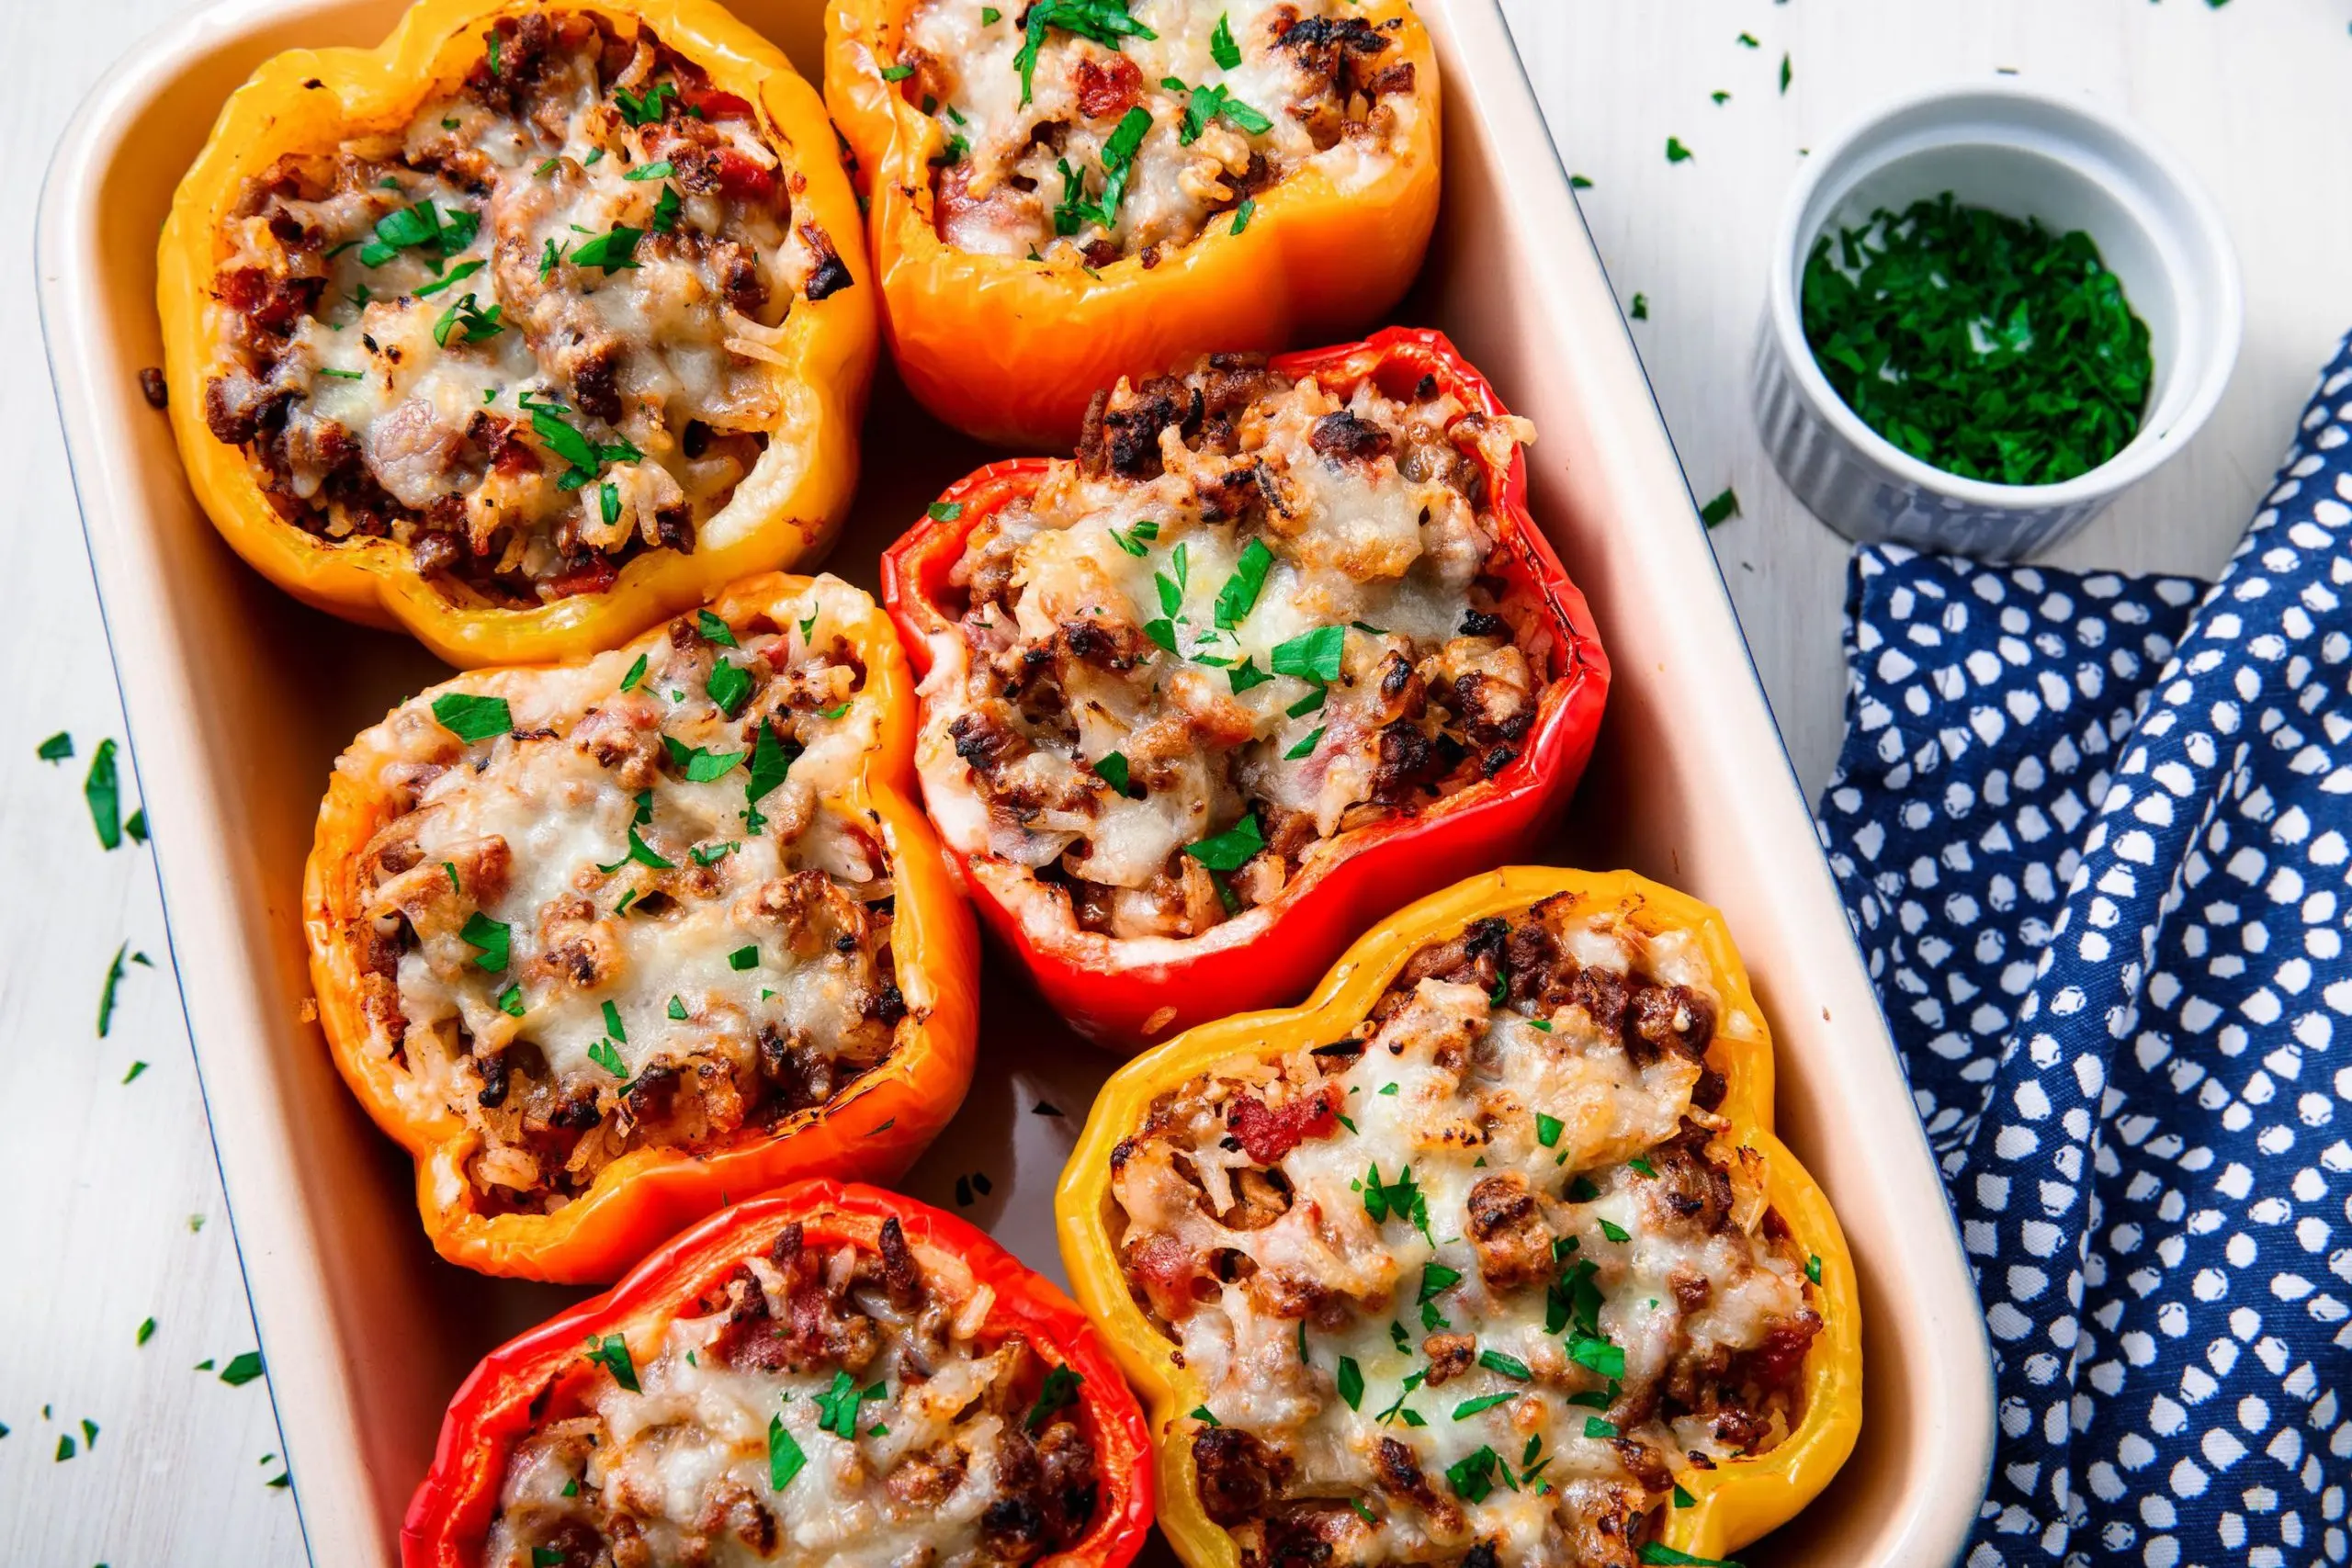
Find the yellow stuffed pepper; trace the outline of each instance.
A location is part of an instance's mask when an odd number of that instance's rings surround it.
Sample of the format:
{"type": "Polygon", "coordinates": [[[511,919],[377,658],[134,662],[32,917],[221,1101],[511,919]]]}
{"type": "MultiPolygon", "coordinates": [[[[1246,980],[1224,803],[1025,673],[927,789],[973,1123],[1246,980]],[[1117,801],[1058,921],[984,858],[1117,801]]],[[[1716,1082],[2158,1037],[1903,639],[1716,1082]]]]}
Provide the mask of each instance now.
{"type": "Polygon", "coordinates": [[[1195,1029],[1123,1067],[1099,1096],[1057,1195],[1062,1248],[1078,1295],[1148,1402],[1159,1454],[1161,1527],[1191,1568],[1273,1562],[1615,1564],[1711,1562],[1790,1518],[1824,1487],[1854,1447],[1860,1422],[1860,1329],[1851,1258],[1825,1196],[1773,1134],[1770,1040],[1729,934],[1713,908],[1632,874],[1514,867],[1478,877],[1409,907],[1349,952],[1302,1009],[1238,1016],[1195,1029]]]}
{"type": "Polygon", "coordinates": [[[856,435],[875,355],[875,306],[856,209],[820,100],[778,50],[707,0],[422,0],[379,49],[298,50],[271,58],[231,98],[177,193],[159,246],[159,295],[172,419],[193,489],[225,539],[268,579],[310,604],[363,624],[402,626],[459,666],[569,658],[610,647],[752,570],[813,564],[837,532],[855,483],[856,435]]]}
{"type": "Polygon", "coordinates": [[[1440,184],[1440,85],[1430,40],[1407,0],[1043,0],[1027,6],[967,0],[831,0],[825,75],[827,102],[856,159],[893,354],[907,386],[939,418],[983,438],[1030,450],[1070,447],[1094,394],[1125,376],[1155,376],[1208,351],[1274,350],[1355,336],[1396,301],[1418,270],[1434,223],[1440,184]]]}

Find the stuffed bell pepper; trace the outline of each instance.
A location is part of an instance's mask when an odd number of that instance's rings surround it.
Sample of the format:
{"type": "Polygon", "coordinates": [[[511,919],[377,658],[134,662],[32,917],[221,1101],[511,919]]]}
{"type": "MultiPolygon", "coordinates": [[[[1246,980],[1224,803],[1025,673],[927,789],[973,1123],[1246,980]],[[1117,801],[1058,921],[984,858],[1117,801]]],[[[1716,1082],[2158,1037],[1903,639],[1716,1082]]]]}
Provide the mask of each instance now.
{"type": "Polygon", "coordinates": [[[1358,333],[1396,300],[1417,272],[1434,223],[1440,184],[1440,85],[1430,39],[1407,0],[1054,0],[1000,7],[975,0],[831,0],[826,98],[857,163],[892,349],[908,387],[939,418],[984,438],[1033,450],[1069,447],[1093,393],[1123,375],[1148,376],[1211,350],[1274,350],[1358,333]]]}
{"type": "Polygon", "coordinates": [[[1438,333],[1390,328],[1364,344],[1273,359],[1213,355],[1187,373],[1119,384],[1092,412],[1076,459],[1000,463],[961,481],[883,558],[885,596],[923,680],[919,763],[927,807],[985,916],[1074,1028],[1125,1050],[1227,1012],[1295,1000],[1377,916],[1472,870],[1522,855],[1563,809],[1590,753],[1609,673],[1587,606],[1526,510],[1523,446],[1533,435],[1438,333]]]}
{"type": "Polygon", "coordinates": [[[1065,1296],[973,1227],[923,1204],[866,1187],[810,1180],[730,1208],[663,1247],[615,1288],[493,1351],[459,1389],[402,1533],[403,1568],[590,1568],[596,1564],[771,1563],[783,1568],[1003,1568],[1037,1562],[1067,1568],[1121,1568],[1136,1554],[1151,1521],[1153,1476],[1141,1411],[1087,1320],[1065,1296]]]}
{"type": "Polygon", "coordinates": [[[857,428],[875,353],[873,300],[856,209],[820,100],[775,49],[708,0],[421,0],[379,49],[298,50],[272,58],[232,96],[175,197],[158,255],[170,411],[192,488],[227,542],[279,587],[346,619],[405,629],[460,667],[571,657],[609,648],[749,572],[814,562],[832,539],[855,482],[857,428]]]}
{"type": "Polygon", "coordinates": [[[1352,949],[1303,1009],[1231,1018],[1195,1031],[1124,1066],[1100,1094],[1057,1196],[1065,1257],[1079,1296],[1148,1400],[1159,1448],[1161,1527],[1191,1568],[1294,1562],[1601,1566],[1712,1562],[1791,1517],[1824,1487],[1855,1445],[1860,1416],[1860,1326],[1854,1270],[1825,1196],[1772,1134],[1772,1064],[1767,1030],[1720,916],[1638,876],[1523,867],[1484,874],[1412,906],[1352,949]]]}
{"type": "Polygon", "coordinates": [[[977,955],[970,919],[912,798],[913,701],[903,657],[873,601],[836,580],[769,574],[616,650],[567,666],[475,671],[416,696],[357,739],[336,764],[306,874],[305,919],[319,1017],[338,1066],[370,1114],[416,1158],[418,1205],[442,1256],[484,1272],[568,1281],[609,1280],[673,1231],[736,1197],[800,1176],[896,1177],[960,1104],[972,1069],[977,955]]]}

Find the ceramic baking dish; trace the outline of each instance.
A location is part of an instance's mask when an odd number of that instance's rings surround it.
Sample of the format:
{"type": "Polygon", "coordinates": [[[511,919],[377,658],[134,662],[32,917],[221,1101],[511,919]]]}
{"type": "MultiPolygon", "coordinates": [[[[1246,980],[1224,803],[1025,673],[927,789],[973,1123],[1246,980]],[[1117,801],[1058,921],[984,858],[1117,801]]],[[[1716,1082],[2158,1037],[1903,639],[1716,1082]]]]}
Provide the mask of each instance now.
{"type": "MultiPolygon", "coordinates": [[[[341,746],[440,671],[413,643],[311,613],[248,571],[213,533],[185,487],[166,420],[141,400],[138,370],[160,363],[153,248],[174,187],[225,96],[265,55],[299,45],[375,44],[393,27],[400,0],[229,0],[198,10],[134,50],[78,111],[50,166],[36,242],[46,341],[167,902],[171,937],[221,1169],[311,1553],[341,1568],[385,1568],[450,1392],[481,1351],[577,1293],[479,1279],[435,1259],[416,1221],[408,1160],[371,1128],[339,1080],[308,1013],[298,890],[318,799],[341,746]]],[[[1396,320],[1443,328],[1542,433],[1532,454],[1532,505],[1595,609],[1616,672],[1608,725],[1556,855],[1565,863],[1639,869],[1720,905],[1745,952],[1779,1043],[1779,1123],[1836,1201],[1862,1276],[1868,1397],[1862,1441],[1833,1488],[1750,1561],[1907,1567],[1953,1557],[1981,1498],[1994,1427],[1989,1358],[1964,1260],[1888,1038],[1679,467],[1494,0],[1421,0],[1446,81],[1446,197],[1430,261],[1396,320]]],[[[978,1078],[957,1122],[904,1184],[920,1197],[958,1204],[1031,1262],[1058,1275],[1050,1192],[1082,1112],[1111,1064],[1065,1033],[1004,965],[990,961],[978,1078]]],[[[867,480],[831,568],[871,590],[879,550],[980,453],[922,417],[885,374],[865,431],[867,480]]],[[[820,61],[820,0],[734,0],[734,8],[807,68],[820,61]]]]}

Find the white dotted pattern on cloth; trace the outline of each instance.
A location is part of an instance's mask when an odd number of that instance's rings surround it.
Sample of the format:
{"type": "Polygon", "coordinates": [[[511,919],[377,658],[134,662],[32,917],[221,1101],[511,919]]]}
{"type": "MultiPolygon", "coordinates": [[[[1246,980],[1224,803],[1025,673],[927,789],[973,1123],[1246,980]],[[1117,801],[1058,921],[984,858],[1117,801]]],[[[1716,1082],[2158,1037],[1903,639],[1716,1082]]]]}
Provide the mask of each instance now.
{"type": "Polygon", "coordinates": [[[1973,566],[1883,546],[1857,549],[1849,596],[1849,737],[1819,809],[1820,829],[1950,1190],[1996,1357],[2000,1446],[1968,1568],[2053,1562],[2267,1568],[2352,1561],[2352,368],[2349,344],[2325,373],[2277,480],[2219,582],[1973,566]]]}

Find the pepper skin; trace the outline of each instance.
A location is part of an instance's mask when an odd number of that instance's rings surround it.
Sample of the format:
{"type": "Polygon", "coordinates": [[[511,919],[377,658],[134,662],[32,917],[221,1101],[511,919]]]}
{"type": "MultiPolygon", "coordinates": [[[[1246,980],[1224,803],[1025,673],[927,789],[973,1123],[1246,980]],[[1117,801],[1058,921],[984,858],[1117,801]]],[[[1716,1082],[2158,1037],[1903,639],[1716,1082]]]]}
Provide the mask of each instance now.
{"type": "MultiPolygon", "coordinates": [[[[1172,963],[1143,964],[1118,956],[1119,941],[1089,934],[1078,942],[1041,943],[980,882],[961,852],[948,849],[982,915],[1056,1009],[1080,1035],[1123,1054],[1228,1012],[1283,1003],[1304,994],[1338,954],[1385,911],[1436,888],[1466,868],[1498,864],[1528,852],[1563,814],[1591,751],[1606,697],[1610,670],[1588,606],[1525,506],[1525,455],[1514,450],[1509,468],[1486,471],[1493,516],[1504,522],[1518,559],[1513,568],[1548,608],[1560,649],[1523,752],[1498,773],[1413,812],[1349,832],[1349,847],[1302,870],[1270,905],[1271,924],[1251,942],[1217,946],[1215,931],[1191,941],[1196,951],[1172,963]]],[[[971,474],[945,492],[933,516],[903,536],[882,558],[883,597],[920,676],[946,654],[961,664],[960,632],[946,605],[950,573],[978,524],[1037,487],[1049,465],[1043,458],[1001,461],[971,474]]],[[[1399,389],[1432,375],[1465,406],[1498,417],[1507,412],[1489,385],[1438,332],[1388,327],[1365,342],[1277,357],[1272,368],[1293,377],[1315,376],[1342,398],[1368,376],[1399,389]]]]}
{"type": "Polygon", "coordinates": [[[1389,310],[1418,272],[1435,221],[1440,187],[1439,77],[1430,39],[1407,0],[1368,0],[1349,13],[1379,28],[1394,23],[1395,61],[1414,67],[1416,98],[1425,107],[1386,172],[1357,189],[1342,193],[1319,167],[1305,167],[1254,197],[1255,209],[1238,235],[1221,217],[1190,243],[1148,268],[1133,254],[1099,267],[973,254],[946,244],[939,235],[931,173],[944,148],[938,125],[881,73],[897,60],[899,40],[920,0],[835,0],[827,17],[826,101],[855,159],[859,188],[870,194],[869,231],[888,339],[899,374],[919,400],[941,420],[987,441],[1021,450],[1072,446],[1091,394],[1125,375],[1155,374],[1205,351],[1274,351],[1357,333],[1389,310]]]}
{"type": "Polygon", "coordinates": [[[678,1307],[718,1288],[744,1259],[763,1256],[784,1227],[799,1221],[808,1245],[875,1250],[883,1222],[896,1217],[910,1247],[952,1254],[994,1293],[984,1333],[1020,1332],[1042,1354],[1081,1376],[1077,1407],[1096,1455],[1100,1492],[1094,1522],[1072,1551],[1040,1560],[1040,1568],[1124,1568],[1140,1548],[1152,1522],[1154,1475],[1143,1416],[1091,1324],[1069,1298],[978,1229],[929,1205],[861,1184],[809,1179],[727,1209],[663,1247],[609,1291],[561,1314],[493,1351],[478,1365],[450,1403],[431,1471],[414,1495],[401,1532],[402,1568],[484,1568],[481,1552],[497,1503],[508,1454],[534,1422],[534,1404],[563,1372],[580,1364],[583,1341],[618,1332],[638,1348],[651,1340],[678,1307]]]}
{"type": "Polygon", "coordinates": [[[1076,1293],[1147,1401],[1159,1446],[1160,1528],[1190,1568],[1237,1568],[1234,1539],[1209,1519],[1197,1496],[1191,1445],[1175,1438],[1181,1415],[1201,1403],[1204,1393],[1171,1356],[1172,1342],[1148,1321],[1124,1278],[1112,1229],[1111,1151],[1143,1124],[1155,1099],[1236,1055],[1274,1059],[1313,1043],[1338,1039],[1363,1020],[1412,955],[1487,917],[1514,915],[1562,892],[1596,906],[1623,908],[1640,930],[1691,931],[1706,960],[1723,1012],[1705,1060],[1728,1081],[1719,1112],[1767,1164],[1769,1199],[1799,1243],[1822,1261],[1817,1299],[1825,1325],[1805,1356],[1803,1417],[1786,1440],[1758,1457],[1676,1474],[1694,1506],[1666,1509],[1657,1540],[1674,1551],[1717,1559],[1788,1521],[1826,1485],[1855,1446],[1861,1421],[1860,1316],[1851,1256],[1824,1192],[1772,1133],[1773,1063],[1770,1035],[1725,923],[1712,907],[1631,873],[1597,874],[1547,867],[1510,867],[1465,881],[1398,912],[1348,952],[1302,1008],[1230,1017],[1194,1030],[1124,1066],[1102,1089],[1057,1190],[1056,1209],[1065,1262],[1076,1293]]]}
{"type": "MultiPolygon", "coordinates": [[[[441,1257],[481,1272],[575,1284],[610,1281],[666,1237],[739,1196],[810,1175],[891,1180],[906,1169],[957,1110],[972,1076],[978,1014],[978,952],[973,924],[914,798],[914,701],[906,664],[881,611],[872,608],[848,637],[865,664],[865,686],[852,701],[879,705],[880,742],[844,799],[849,810],[871,812],[897,888],[891,942],[899,984],[917,1028],[888,1057],[822,1102],[697,1156],[675,1147],[639,1146],[607,1165],[581,1196],[551,1214],[482,1213],[466,1170],[480,1136],[446,1106],[422,1115],[402,1103],[403,1075],[390,1057],[367,1049],[372,1030],[362,1005],[363,958],[352,937],[361,898],[350,868],[393,812],[390,794],[339,768],[322,804],[304,883],[304,916],[319,1021],[338,1069],[379,1126],[415,1158],[418,1204],[428,1235],[441,1257]]],[[[810,579],[769,573],[735,585],[708,607],[732,627],[763,615],[780,626],[808,589],[810,579]]],[[[521,669],[473,671],[434,690],[495,694],[514,690],[536,672],[521,669]]],[[[667,635],[658,627],[629,647],[649,649],[667,635]]]]}
{"type": "MultiPolygon", "coordinates": [[[[330,148],[344,135],[401,124],[429,96],[455,89],[480,55],[486,24],[550,8],[536,0],[420,0],[378,49],[295,50],[268,59],[231,98],[177,192],[159,245],[159,296],[171,418],[191,488],[222,536],[254,569],[302,601],[352,622],[407,631],[458,668],[575,658],[613,646],[752,571],[814,566],[835,537],[855,488],[858,429],[876,350],[874,290],[861,246],[840,246],[854,282],[820,300],[796,299],[775,373],[783,402],[760,465],[687,553],[652,548],[625,562],[612,586],[526,608],[503,607],[420,575],[408,550],[389,538],[327,543],[279,516],[266,498],[245,451],[215,438],[206,422],[205,379],[220,343],[212,294],[220,230],[247,183],[289,152],[330,148]]],[[[792,200],[830,235],[856,235],[861,222],[820,99],[776,48],[709,0],[561,0],[556,8],[650,28],[665,44],[707,72],[714,91],[757,106],[772,145],[801,186],[792,200]]]]}

